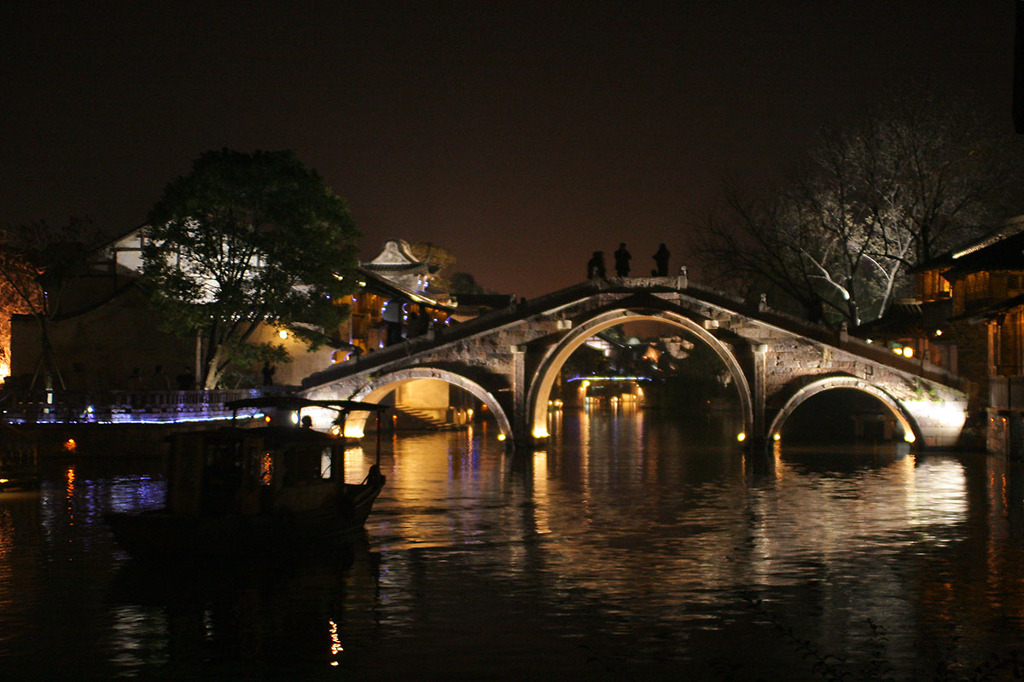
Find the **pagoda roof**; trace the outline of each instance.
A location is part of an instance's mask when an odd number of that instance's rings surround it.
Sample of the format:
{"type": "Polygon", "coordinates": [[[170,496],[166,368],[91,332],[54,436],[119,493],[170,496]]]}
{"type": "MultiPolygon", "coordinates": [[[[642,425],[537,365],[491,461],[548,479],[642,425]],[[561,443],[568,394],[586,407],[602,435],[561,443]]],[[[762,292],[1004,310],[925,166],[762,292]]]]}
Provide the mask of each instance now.
{"type": "Polygon", "coordinates": [[[444,304],[433,298],[420,292],[414,292],[402,286],[394,280],[361,266],[358,270],[361,277],[365,278],[365,289],[388,297],[405,299],[412,302],[417,303],[429,308],[449,313],[455,312],[454,306],[444,304]]]}
{"type": "Polygon", "coordinates": [[[387,240],[382,250],[373,260],[361,264],[362,269],[383,274],[390,273],[406,275],[420,273],[432,273],[435,269],[426,261],[418,260],[412,253],[409,243],[404,240],[387,240]]]}

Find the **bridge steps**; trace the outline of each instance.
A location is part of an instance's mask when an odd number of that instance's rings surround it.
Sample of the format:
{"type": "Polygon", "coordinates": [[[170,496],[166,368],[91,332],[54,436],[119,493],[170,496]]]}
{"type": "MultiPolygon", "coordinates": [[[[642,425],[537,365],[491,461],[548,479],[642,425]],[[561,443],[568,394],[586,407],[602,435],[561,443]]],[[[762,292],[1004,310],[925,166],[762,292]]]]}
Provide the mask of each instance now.
{"type": "Polygon", "coordinates": [[[404,414],[411,417],[418,422],[422,423],[423,428],[431,430],[458,430],[457,425],[440,418],[432,411],[403,406],[395,408],[399,410],[404,414]]]}

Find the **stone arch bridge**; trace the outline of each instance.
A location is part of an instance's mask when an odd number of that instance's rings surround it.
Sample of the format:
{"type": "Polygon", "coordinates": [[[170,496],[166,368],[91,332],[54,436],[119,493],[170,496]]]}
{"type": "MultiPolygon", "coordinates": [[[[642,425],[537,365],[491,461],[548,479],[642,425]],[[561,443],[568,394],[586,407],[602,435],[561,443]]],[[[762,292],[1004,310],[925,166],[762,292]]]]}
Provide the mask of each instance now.
{"type": "MultiPolygon", "coordinates": [[[[559,371],[570,354],[603,329],[638,319],[671,324],[709,347],[719,357],[733,379],[745,425],[738,439],[763,444],[779,433],[787,418],[807,399],[824,391],[842,388],[858,389],[882,401],[903,428],[906,440],[926,446],[945,447],[955,445],[965,420],[966,398],[955,376],[922,360],[902,358],[883,348],[766,308],[763,304],[754,308],[722,293],[692,285],[684,277],[595,279],[528,301],[524,300],[457,325],[329,367],[304,379],[301,393],[308,398],[378,401],[405,381],[426,378],[440,379],[465,390],[483,402],[496,419],[502,436],[518,445],[529,445],[547,438],[548,399],[559,371]]],[[[346,434],[360,436],[367,415],[355,413],[346,424],[346,434]]]]}

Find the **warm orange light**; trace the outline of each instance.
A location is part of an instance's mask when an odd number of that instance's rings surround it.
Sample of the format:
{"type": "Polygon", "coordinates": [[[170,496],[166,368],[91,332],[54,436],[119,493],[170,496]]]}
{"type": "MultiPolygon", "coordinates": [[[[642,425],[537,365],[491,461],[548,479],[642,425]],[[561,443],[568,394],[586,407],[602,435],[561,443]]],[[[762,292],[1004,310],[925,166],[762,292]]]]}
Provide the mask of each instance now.
{"type": "Polygon", "coordinates": [[[288,338],[288,332],[289,331],[281,329],[283,330],[279,330],[278,335],[282,340],[284,340],[288,338]]]}
{"type": "Polygon", "coordinates": [[[263,454],[260,464],[260,485],[267,486],[271,485],[273,478],[273,457],[271,453],[267,452],[263,454]]]}
{"type": "Polygon", "coordinates": [[[77,443],[73,438],[69,438],[68,440],[64,442],[63,447],[65,451],[71,452],[75,452],[77,448],[77,443]]]}
{"type": "Polygon", "coordinates": [[[271,419],[270,415],[264,415],[264,420],[266,423],[270,423],[271,419]]]}

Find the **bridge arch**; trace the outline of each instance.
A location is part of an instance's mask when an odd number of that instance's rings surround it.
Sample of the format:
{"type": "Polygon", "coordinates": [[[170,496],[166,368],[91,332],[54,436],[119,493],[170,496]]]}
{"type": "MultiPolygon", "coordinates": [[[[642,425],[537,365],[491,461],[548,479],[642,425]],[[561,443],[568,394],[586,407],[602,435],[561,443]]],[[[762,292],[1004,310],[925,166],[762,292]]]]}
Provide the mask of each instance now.
{"type": "Polygon", "coordinates": [[[779,436],[782,428],[798,407],[814,396],[826,391],[838,389],[855,389],[870,395],[877,399],[888,408],[904,431],[904,441],[915,442],[921,439],[921,431],[915,420],[901,405],[898,401],[885,391],[857,377],[846,375],[833,375],[816,380],[802,387],[791,396],[773,419],[768,434],[772,438],[779,436]]]}
{"type": "MultiPolygon", "coordinates": [[[[459,374],[443,369],[420,367],[399,370],[374,377],[351,397],[352,400],[371,402],[378,402],[400,384],[417,379],[433,379],[442,380],[468,392],[485,404],[497,422],[501,439],[511,439],[512,435],[511,423],[505,410],[493,395],[479,384],[459,374]]],[[[344,432],[347,437],[362,437],[369,412],[353,412],[347,418],[344,432]]]]}
{"type": "Polygon", "coordinates": [[[548,402],[555,378],[568,358],[591,337],[604,330],[623,323],[637,321],[650,321],[668,323],[692,334],[712,349],[726,366],[738,391],[744,420],[744,434],[751,434],[753,426],[753,411],[752,396],[748,380],[734,354],[730,348],[692,319],[670,311],[641,311],[625,309],[617,309],[604,312],[581,323],[548,351],[541,361],[531,381],[527,402],[528,428],[533,439],[542,439],[548,437],[547,422],[548,402]]]}

